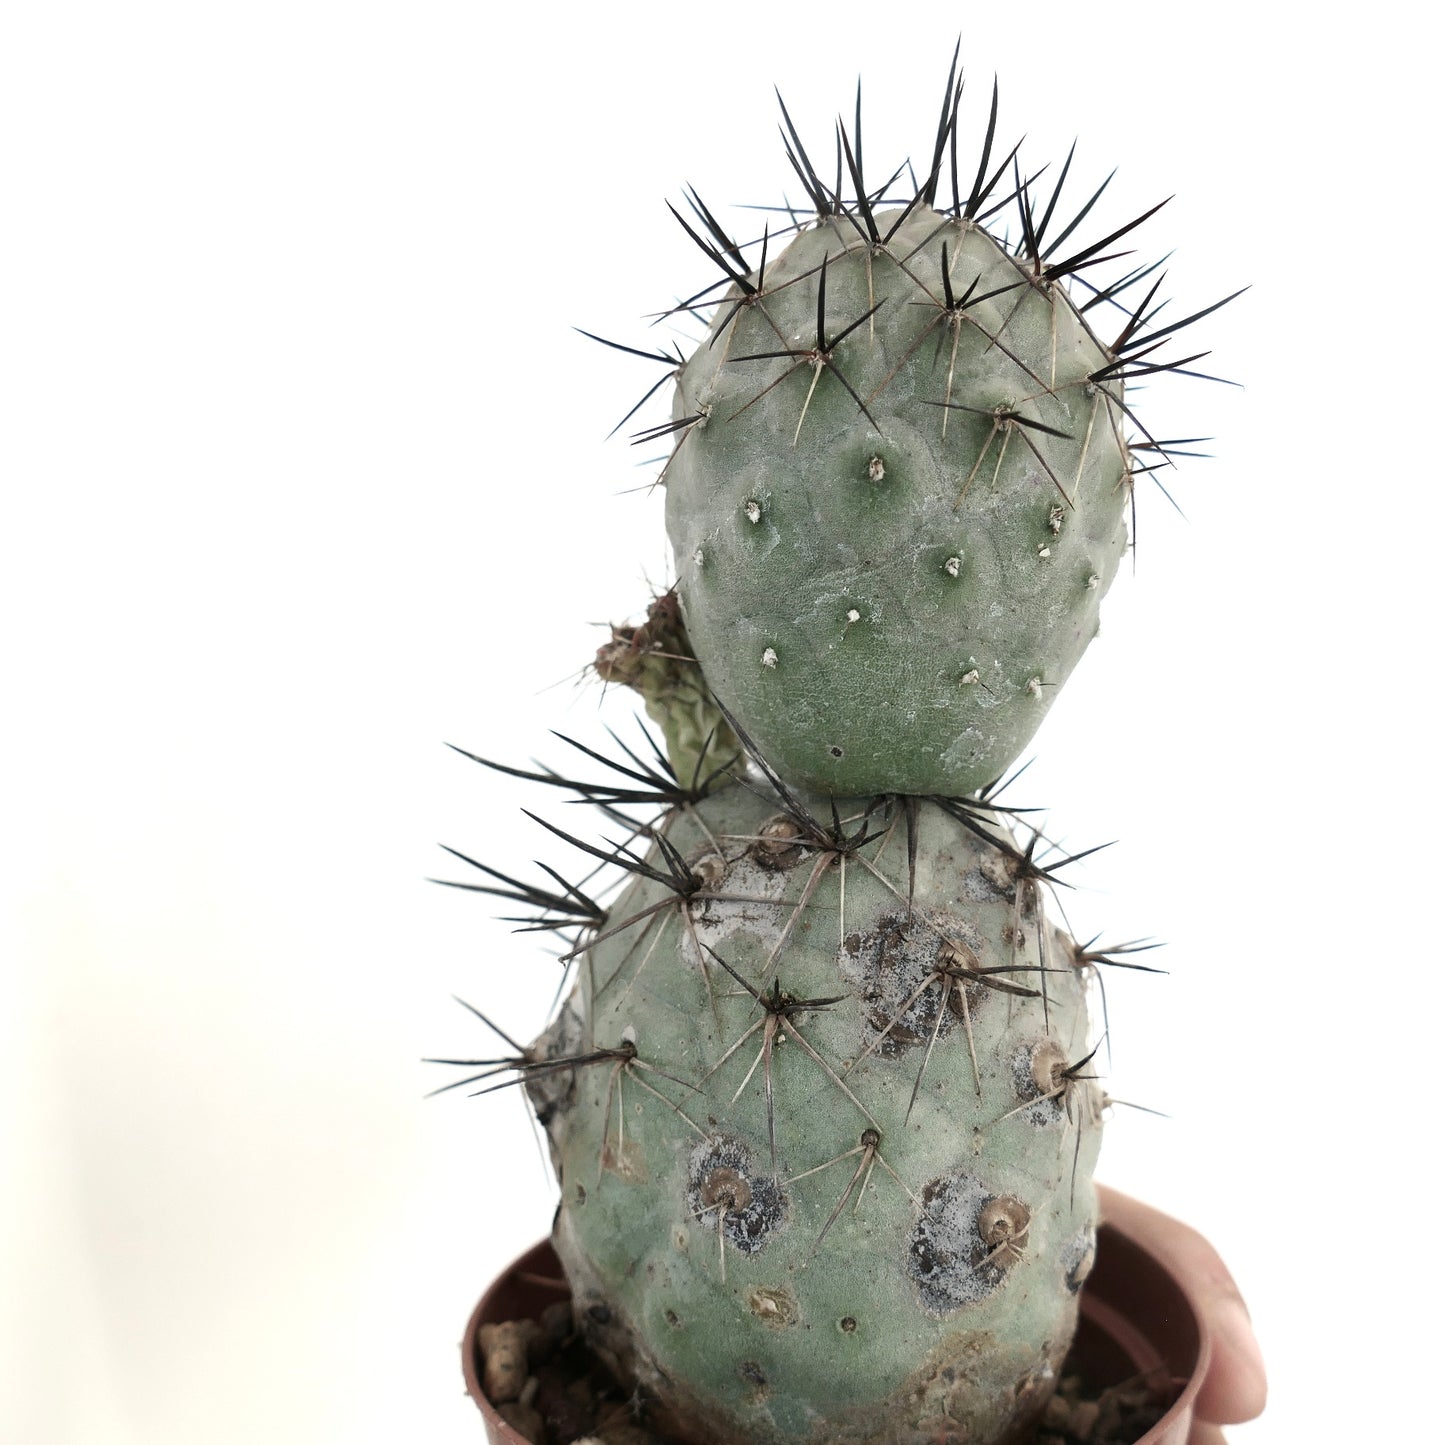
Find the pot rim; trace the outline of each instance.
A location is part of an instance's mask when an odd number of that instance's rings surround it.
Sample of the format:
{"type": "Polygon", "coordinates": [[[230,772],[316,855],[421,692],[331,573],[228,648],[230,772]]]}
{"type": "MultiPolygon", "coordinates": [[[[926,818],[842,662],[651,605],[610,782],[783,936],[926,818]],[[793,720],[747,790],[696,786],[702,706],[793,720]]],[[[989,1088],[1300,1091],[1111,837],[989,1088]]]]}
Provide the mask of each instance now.
{"type": "MultiPolygon", "coordinates": [[[[1167,1367],[1177,1379],[1186,1360],[1187,1375],[1176,1399],[1160,1419],[1134,1445],[1186,1445],[1198,1396],[1208,1371],[1213,1346],[1205,1313],[1188,1285],[1134,1235],[1115,1222],[1105,1221],[1099,1225],[1097,1262],[1081,1294],[1080,1318],[1102,1333],[1144,1371],[1167,1367]],[[1151,1307],[1150,1316],[1141,1319],[1141,1303],[1151,1307]]],[[[461,1346],[463,1373],[469,1395],[478,1407],[491,1445],[535,1445],[502,1418],[482,1390],[477,1331],[481,1323],[516,1316],[515,1296],[526,1291],[541,1292],[543,1279],[563,1277],[549,1238],[544,1238],[517,1258],[491,1282],[471,1314],[461,1346]]]]}

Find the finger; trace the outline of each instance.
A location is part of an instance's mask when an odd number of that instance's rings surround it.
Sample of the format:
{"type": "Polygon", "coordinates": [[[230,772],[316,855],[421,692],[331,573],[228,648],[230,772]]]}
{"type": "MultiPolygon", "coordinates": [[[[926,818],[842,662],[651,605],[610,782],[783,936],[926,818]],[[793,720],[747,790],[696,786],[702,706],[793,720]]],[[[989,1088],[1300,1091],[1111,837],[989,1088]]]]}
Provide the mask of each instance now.
{"type": "Polygon", "coordinates": [[[1186,1445],[1229,1445],[1222,1430],[1218,1425],[1196,1421],[1192,1426],[1186,1445]]]}
{"type": "Polygon", "coordinates": [[[1198,1419],[1223,1425],[1251,1420],[1263,1411],[1267,1395],[1266,1372],[1247,1309],[1230,1273],[1212,1246],[1194,1229],[1132,1198],[1100,1185],[1098,1191],[1103,1217],[1122,1226],[1147,1249],[1177,1273],[1205,1317],[1212,1334],[1214,1346],[1208,1372],[1195,1404],[1198,1419]]]}

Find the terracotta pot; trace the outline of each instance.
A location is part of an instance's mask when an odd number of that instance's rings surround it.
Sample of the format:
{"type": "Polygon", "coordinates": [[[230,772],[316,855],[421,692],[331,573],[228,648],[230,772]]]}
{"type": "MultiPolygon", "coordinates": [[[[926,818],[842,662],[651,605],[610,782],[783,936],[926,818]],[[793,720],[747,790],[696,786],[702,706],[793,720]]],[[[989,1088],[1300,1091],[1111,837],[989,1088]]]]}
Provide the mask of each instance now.
{"type": "MultiPolygon", "coordinates": [[[[1196,1399],[1208,1366],[1210,1349],[1203,1322],[1181,1285],[1155,1257],[1115,1224],[1100,1227],[1096,1261],[1081,1297],[1081,1321],[1066,1367],[1079,1370],[1101,1387],[1156,1371],[1182,1383],[1181,1394],[1166,1414],[1136,1445],[1186,1445],[1196,1399]]],[[[561,1271],[549,1241],[543,1241],[524,1254],[487,1289],[468,1323],[462,1346],[463,1369],[468,1391],[480,1409],[490,1445],[534,1445],[504,1421],[482,1394],[476,1336],[479,1324],[533,1316],[562,1296],[561,1271]]]]}

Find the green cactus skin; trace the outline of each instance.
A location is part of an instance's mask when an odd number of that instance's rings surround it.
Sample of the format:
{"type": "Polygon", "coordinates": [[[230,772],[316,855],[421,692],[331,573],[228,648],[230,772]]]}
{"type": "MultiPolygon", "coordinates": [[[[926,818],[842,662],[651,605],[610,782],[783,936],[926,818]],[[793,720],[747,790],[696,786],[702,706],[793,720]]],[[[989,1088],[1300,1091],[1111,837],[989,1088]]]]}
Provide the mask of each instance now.
{"type": "MultiPolygon", "coordinates": [[[[562,1196],[554,1234],[588,1343],[658,1405],[662,1424],[695,1445],[926,1445],[1015,1441],[1048,1401],[1075,1322],[1077,1292],[1092,1260],[1095,1203],[1091,1184],[1102,1111],[1085,1003],[1089,959],[1043,913],[1039,872],[990,814],[926,803],[839,804],[843,833],[808,824],[765,789],[735,784],[667,817],[668,855],[657,850],[580,950],[576,987],[551,1028],[527,1051],[530,1094],[548,1133],[562,1196]]],[[[812,799],[813,816],[832,820],[829,803],[812,799]]]]}
{"type": "Polygon", "coordinates": [[[1121,428],[1122,384],[1091,378],[1117,364],[1056,280],[1009,252],[974,221],[921,208],[873,216],[874,242],[853,217],[821,218],[750,278],[751,296],[734,286],[705,341],[678,372],[674,408],[678,441],[665,471],[668,530],[675,554],[678,594],[692,646],[716,695],[781,775],[798,786],[841,797],[885,791],[962,796],[998,778],[1022,752],[1098,627],[1099,606],[1126,547],[1131,458],[1121,428]]]}

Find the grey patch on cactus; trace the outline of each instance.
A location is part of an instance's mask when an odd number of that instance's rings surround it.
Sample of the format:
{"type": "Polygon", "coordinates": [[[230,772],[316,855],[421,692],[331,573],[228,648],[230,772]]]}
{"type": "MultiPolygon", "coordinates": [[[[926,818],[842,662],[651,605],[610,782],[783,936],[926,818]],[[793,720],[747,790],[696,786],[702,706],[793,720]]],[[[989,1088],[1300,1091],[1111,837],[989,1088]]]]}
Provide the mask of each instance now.
{"type": "MultiPolygon", "coordinates": [[[[948,1037],[962,1012],[956,988],[947,988],[948,1002],[942,1006],[943,982],[935,977],[940,968],[953,966],[958,952],[941,938],[938,925],[919,915],[899,911],[882,915],[871,930],[850,933],[840,945],[839,972],[858,992],[863,1005],[864,1047],[892,1059],[908,1046],[948,1037]]],[[[949,919],[950,932],[973,935],[959,940],[976,949],[983,945],[979,936],[959,919],[949,919]]],[[[980,985],[967,985],[969,1009],[981,1003],[986,990],[980,985]]]]}
{"type": "Polygon", "coordinates": [[[996,902],[1000,895],[1000,891],[981,869],[972,869],[960,882],[959,895],[962,900],[977,903],[989,903],[996,902]]]}
{"type": "MultiPolygon", "coordinates": [[[[1024,866],[1017,857],[1001,849],[994,848],[984,853],[979,864],[978,873],[996,895],[1012,899],[1017,894],[1024,866]]],[[[1020,903],[1020,918],[1032,919],[1036,908],[1036,896],[1034,888],[1025,888],[1020,903]]]]}
{"type": "Polygon", "coordinates": [[[998,1196],[976,1176],[962,1172],[933,1179],[923,1188],[921,1213],[908,1247],[906,1270],[917,1287],[923,1307],[935,1315],[948,1315],[986,1297],[1000,1286],[1027,1238],[1028,1209],[1010,1196],[998,1196]],[[1017,1206],[1022,1215],[999,1206],[1004,1199],[1017,1206]],[[1011,1228],[1017,1237],[1012,1245],[1008,1233],[1011,1228]]]}
{"type": "MultiPolygon", "coordinates": [[[[780,869],[764,866],[749,852],[730,859],[718,891],[738,895],[730,902],[694,901],[691,931],[699,943],[715,949],[723,949],[734,936],[749,937],[776,917],[778,901],[786,896],[791,876],[791,866],[780,869]],[[752,902],[738,901],[745,898],[757,900],[752,902]]],[[[694,966],[700,971],[705,956],[691,949],[687,952],[694,966]]]]}
{"type": "Polygon", "coordinates": [[[1090,1227],[1079,1231],[1066,1242],[1063,1253],[1064,1276],[1067,1288],[1073,1294],[1079,1293],[1093,1268],[1096,1252],[1096,1237],[1094,1229],[1090,1227]]]}
{"type": "Polygon", "coordinates": [[[768,1176],[752,1174],[752,1151],[739,1139],[726,1135],[717,1135],[697,1145],[690,1156],[686,1200],[693,1218],[703,1227],[718,1231],[744,1255],[754,1255],[765,1247],[771,1234],[785,1222],[786,1200],[778,1181],[768,1176]]]}

